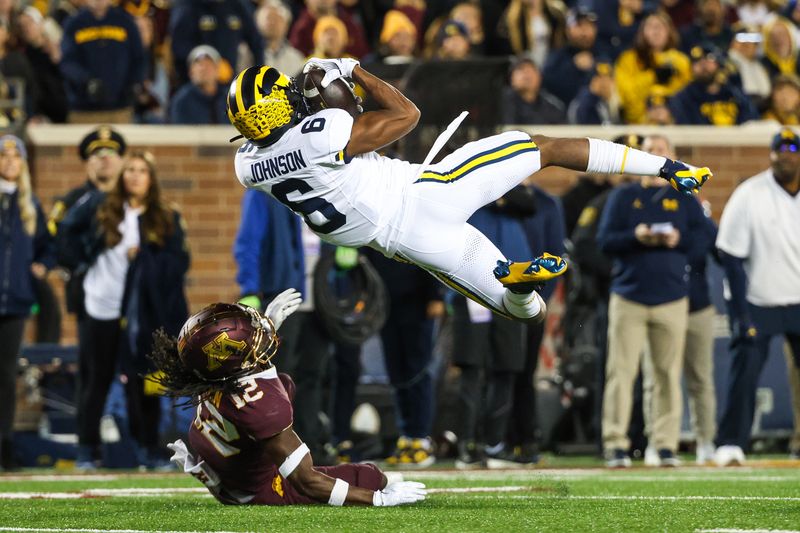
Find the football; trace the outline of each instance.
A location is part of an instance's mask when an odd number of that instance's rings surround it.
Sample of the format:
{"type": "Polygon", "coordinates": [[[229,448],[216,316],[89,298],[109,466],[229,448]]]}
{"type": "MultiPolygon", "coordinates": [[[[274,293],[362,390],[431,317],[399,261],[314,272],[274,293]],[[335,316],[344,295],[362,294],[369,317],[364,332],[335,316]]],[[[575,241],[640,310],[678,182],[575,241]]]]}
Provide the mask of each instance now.
{"type": "Polygon", "coordinates": [[[361,99],[355,95],[352,84],[346,79],[340,78],[335,80],[323,89],[321,83],[325,73],[324,69],[315,68],[306,73],[303,83],[303,93],[313,112],[328,108],[338,108],[346,111],[354,117],[360,114],[363,110],[360,105],[361,99]]]}

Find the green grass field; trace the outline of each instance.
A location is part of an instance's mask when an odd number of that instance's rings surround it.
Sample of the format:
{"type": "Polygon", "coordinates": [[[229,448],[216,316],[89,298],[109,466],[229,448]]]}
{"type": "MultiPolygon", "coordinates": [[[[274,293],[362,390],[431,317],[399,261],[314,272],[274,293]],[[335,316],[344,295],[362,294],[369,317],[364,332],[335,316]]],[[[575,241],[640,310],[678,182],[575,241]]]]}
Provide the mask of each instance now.
{"type": "Polygon", "coordinates": [[[691,531],[800,531],[800,463],[755,461],[746,467],[721,469],[688,466],[676,469],[655,469],[605,470],[595,461],[550,461],[549,467],[532,470],[459,472],[447,470],[405,473],[405,478],[424,481],[433,491],[424,503],[409,507],[387,508],[332,508],[325,506],[281,507],[224,507],[203,492],[202,486],[188,476],[175,474],[163,475],[127,474],[110,471],[88,476],[61,475],[38,471],[0,478],[0,531],[237,531],[347,531],[493,532],[514,533],[524,531],[612,531],[616,532],[691,531]]]}

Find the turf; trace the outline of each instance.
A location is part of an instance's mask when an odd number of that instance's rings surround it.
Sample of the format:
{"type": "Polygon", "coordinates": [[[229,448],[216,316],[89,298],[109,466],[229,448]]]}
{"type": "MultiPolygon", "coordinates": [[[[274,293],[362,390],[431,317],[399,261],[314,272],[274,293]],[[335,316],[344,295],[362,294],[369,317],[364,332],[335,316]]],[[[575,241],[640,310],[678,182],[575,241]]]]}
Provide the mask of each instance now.
{"type": "MultiPolygon", "coordinates": [[[[522,531],[689,531],[722,529],[767,530],[800,530],[800,468],[753,467],[724,469],[690,467],[666,470],[642,469],[608,471],[601,468],[541,469],[526,471],[432,472],[406,473],[406,479],[419,479],[434,488],[525,486],[524,492],[432,493],[426,502],[415,506],[392,508],[332,508],[325,506],[283,507],[223,507],[205,494],[182,494],[153,497],[107,497],[64,500],[45,499],[0,500],[0,527],[38,528],[65,531],[77,529],[125,529],[145,531],[339,531],[354,532],[405,531],[444,532],[471,531],[512,533],[522,531]]],[[[35,480],[24,475],[0,479],[0,492],[78,492],[93,489],[151,488],[196,488],[201,486],[184,475],[121,476],[35,480]]]]}

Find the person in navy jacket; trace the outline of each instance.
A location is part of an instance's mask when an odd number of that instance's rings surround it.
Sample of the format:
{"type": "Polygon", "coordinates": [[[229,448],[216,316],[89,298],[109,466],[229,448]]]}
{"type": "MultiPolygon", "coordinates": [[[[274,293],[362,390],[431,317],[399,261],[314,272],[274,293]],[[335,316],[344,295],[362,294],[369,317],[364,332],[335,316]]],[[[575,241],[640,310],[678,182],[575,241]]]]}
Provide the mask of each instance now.
{"type": "MultiPolygon", "coordinates": [[[[459,438],[459,456],[455,466],[461,468],[469,468],[485,463],[489,468],[515,465],[513,451],[507,442],[507,438],[515,380],[525,366],[525,324],[513,321],[491,314],[464,297],[457,296],[453,299],[454,317],[453,329],[454,335],[453,364],[461,369],[458,410],[461,414],[459,426],[456,430],[459,438]],[[484,449],[477,446],[481,436],[486,445],[484,449]],[[485,402],[482,393],[485,387],[485,402]]],[[[533,192],[520,185],[511,190],[499,200],[477,211],[468,222],[488,237],[506,257],[514,261],[531,255],[531,251],[523,224],[524,218],[535,214],[535,202],[533,192]]]]}
{"type": "MultiPolygon", "coordinates": [[[[680,384],[681,364],[689,312],[689,258],[696,257],[708,249],[703,211],[695,199],[675,192],[648,178],[614,189],[603,212],[596,239],[602,251],[613,258],[608,334],[608,355],[603,406],[602,432],[608,467],[630,467],[628,429],[630,418],[633,386],[638,372],[641,355],[648,342],[653,371],[654,386],[650,445],[658,452],[657,465],[674,466],[679,463],[676,454],[680,429],[682,400],[680,384]]],[[[648,136],[643,144],[643,149],[664,155],[673,149],[663,136],[648,136]]]]}
{"type": "Polygon", "coordinates": [[[73,122],[131,122],[134,88],[143,81],[144,51],[139,31],[132,17],[122,9],[111,5],[111,0],[91,0],[86,7],[65,22],[62,44],[61,72],[65,80],[68,101],[71,112],[68,121],[73,122]],[[108,116],[98,116],[96,112],[107,112],[108,116]]]}
{"type": "MultiPolygon", "coordinates": [[[[523,370],[515,377],[512,401],[512,414],[510,422],[508,443],[514,448],[514,461],[523,464],[533,464],[538,462],[539,435],[536,411],[536,394],[534,379],[539,360],[539,351],[544,337],[545,323],[527,324],[525,358],[523,370]]],[[[558,255],[563,255],[566,232],[563,208],[559,199],[547,193],[535,185],[526,186],[526,190],[531,196],[535,213],[524,218],[523,227],[531,252],[540,256],[546,251],[558,255]]],[[[549,283],[540,292],[541,297],[546,301],[552,296],[557,283],[549,283]]]]}
{"type": "Polygon", "coordinates": [[[172,98],[170,112],[170,123],[175,124],[227,124],[227,88],[218,82],[218,66],[221,59],[220,54],[213,47],[206,45],[201,45],[194,48],[188,57],[190,82],[183,85],[172,98]]]}
{"type": "Polygon", "coordinates": [[[46,221],[39,203],[32,193],[29,169],[26,160],[26,148],[22,140],[12,135],[0,136],[0,471],[14,468],[12,441],[12,433],[16,394],[17,361],[22,340],[25,322],[35,301],[33,278],[44,279],[48,270],[55,265],[55,256],[51,238],[47,230],[46,221]]]}
{"type": "Polygon", "coordinates": [[[735,83],[731,81],[721,67],[724,57],[720,51],[712,46],[707,44],[692,48],[690,55],[694,80],[669,100],[669,108],[676,124],[689,125],[710,125],[725,126],[741,124],[749,120],[758,120],[759,116],[752,102],[735,83]]]}

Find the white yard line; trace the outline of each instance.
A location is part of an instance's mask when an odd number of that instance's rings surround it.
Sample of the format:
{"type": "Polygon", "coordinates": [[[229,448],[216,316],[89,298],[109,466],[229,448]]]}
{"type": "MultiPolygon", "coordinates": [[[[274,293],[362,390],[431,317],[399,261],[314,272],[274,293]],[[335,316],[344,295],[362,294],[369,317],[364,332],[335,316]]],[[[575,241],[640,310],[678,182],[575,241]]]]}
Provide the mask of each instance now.
{"type": "MultiPolygon", "coordinates": [[[[0,527],[0,531],[24,531],[34,533],[124,533],[153,533],[153,530],[147,529],[88,529],[64,527],[0,527]]],[[[208,533],[197,531],[161,531],[160,529],[159,533],[208,533]]],[[[217,531],[216,533],[241,533],[236,531],[217,531]]]]}
{"type": "Polygon", "coordinates": [[[796,530],[783,530],[761,529],[741,529],[721,528],[716,529],[701,529],[695,530],[695,533],[800,533],[800,531],[796,530]]]}

